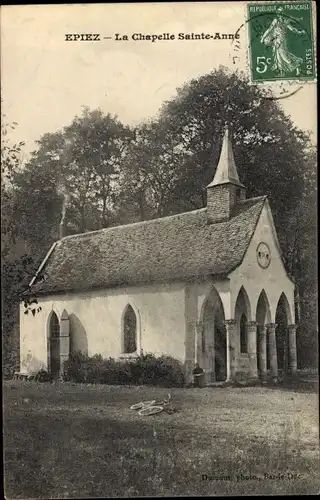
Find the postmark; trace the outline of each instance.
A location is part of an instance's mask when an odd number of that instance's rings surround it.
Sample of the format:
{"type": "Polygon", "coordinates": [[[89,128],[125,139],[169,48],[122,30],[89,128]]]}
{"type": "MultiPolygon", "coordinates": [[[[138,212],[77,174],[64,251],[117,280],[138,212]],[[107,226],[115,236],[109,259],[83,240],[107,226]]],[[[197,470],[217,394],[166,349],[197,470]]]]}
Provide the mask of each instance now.
{"type": "Polygon", "coordinates": [[[248,3],[247,8],[248,43],[250,73],[252,82],[291,81],[307,81],[314,80],[316,76],[312,20],[312,2],[296,2],[248,3]]]}
{"type": "Polygon", "coordinates": [[[281,100],[293,96],[300,90],[304,87],[301,81],[288,81],[280,82],[276,81],[271,82],[268,81],[264,82],[260,82],[259,85],[261,88],[263,85],[264,98],[268,100],[281,100]]]}

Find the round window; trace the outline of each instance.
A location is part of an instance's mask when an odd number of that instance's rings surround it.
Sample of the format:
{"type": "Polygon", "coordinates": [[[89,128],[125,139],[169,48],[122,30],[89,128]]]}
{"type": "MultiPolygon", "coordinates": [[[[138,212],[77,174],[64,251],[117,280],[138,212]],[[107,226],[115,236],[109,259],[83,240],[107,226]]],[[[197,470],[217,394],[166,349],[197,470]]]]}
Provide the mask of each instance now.
{"type": "Polygon", "coordinates": [[[256,253],[257,255],[257,259],[259,266],[265,269],[266,268],[270,265],[271,259],[271,255],[270,250],[267,244],[263,242],[262,242],[258,245],[256,253]]]}

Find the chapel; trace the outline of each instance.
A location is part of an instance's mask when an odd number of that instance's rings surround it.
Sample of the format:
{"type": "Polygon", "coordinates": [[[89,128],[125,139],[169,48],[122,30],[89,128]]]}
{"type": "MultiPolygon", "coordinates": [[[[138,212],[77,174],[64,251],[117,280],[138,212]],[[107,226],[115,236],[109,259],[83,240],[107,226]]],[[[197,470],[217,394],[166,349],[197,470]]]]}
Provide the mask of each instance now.
{"type": "Polygon", "coordinates": [[[171,356],[183,362],[187,381],[192,380],[192,370],[197,362],[204,370],[207,384],[219,381],[277,379],[280,371],[294,374],[297,368],[296,335],[294,300],[294,284],[286,272],[268,199],[265,195],[247,199],[245,186],[241,183],[236,166],[229,131],[225,129],[219,160],[212,182],[207,186],[207,207],[176,215],[74,235],[63,236],[64,227],[61,227],[61,238],[52,245],[30,284],[30,290],[42,309],[35,315],[25,315],[22,302],[20,313],[20,371],[31,372],[44,368],[54,377],[59,377],[63,363],[72,352],[79,351],[89,355],[100,354],[105,358],[134,359],[142,352],[171,356]]]}

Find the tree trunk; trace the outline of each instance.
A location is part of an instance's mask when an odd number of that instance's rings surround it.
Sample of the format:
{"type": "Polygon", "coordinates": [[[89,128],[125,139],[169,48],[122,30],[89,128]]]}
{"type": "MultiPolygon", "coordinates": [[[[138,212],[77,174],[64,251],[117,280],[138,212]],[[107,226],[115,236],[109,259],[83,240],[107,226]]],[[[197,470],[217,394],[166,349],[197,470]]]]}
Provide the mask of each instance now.
{"type": "Polygon", "coordinates": [[[107,203],[106,196],[103,196],[103,200],[102,217],[102,227],[104,228],[108,227],[108,219],[106,213],[106,209],[107,203]]]}

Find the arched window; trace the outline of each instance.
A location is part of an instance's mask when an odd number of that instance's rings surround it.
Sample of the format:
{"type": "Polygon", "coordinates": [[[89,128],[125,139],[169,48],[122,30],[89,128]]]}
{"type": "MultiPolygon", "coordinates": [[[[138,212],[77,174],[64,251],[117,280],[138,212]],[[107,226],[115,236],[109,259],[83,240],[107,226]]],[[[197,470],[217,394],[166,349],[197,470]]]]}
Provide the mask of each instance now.
{"type": "Polygon", "coordinates": [[[50,338],[56,338],[60,336],[60,327],[58,318],[55,312],[53,312],[50,319],[50,338]]]}
{"type": "Polygon", "coordinates": [[[132,353],[136,352],[137,348],[137,320],[136,315],[131,305],[128,305],[125,312],[124,317],[123,327],[124,345],[124,353],[132,353]]]}
{"type": "Polygon", "coordinates": [[[245,314],[242,314],[240,321],[240,352],[243,353],[247,353],[248,351],[248,345],[247,326],[247,318],[245,314]]]}
{"type": "Polygon", "coordinates": [[[60,326],[58,317],[55,312],[52,312],[50,319],[49,325],[48,342],[48,370],[54,378],[58,378],[60,371],[60,326]]]}

